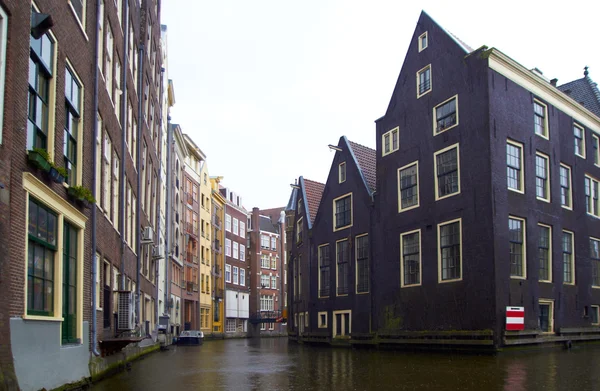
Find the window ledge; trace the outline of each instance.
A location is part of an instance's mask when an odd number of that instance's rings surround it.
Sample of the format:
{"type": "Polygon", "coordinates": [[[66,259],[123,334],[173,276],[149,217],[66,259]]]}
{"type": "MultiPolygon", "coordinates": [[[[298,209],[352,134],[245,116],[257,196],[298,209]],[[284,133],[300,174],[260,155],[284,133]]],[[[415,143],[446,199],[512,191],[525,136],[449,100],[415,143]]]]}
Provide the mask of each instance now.
{"type": "Polygon", "coordinates": [[[546,140],[549,140],[549,137],[545,135],[537,133],[534,134],[546,140]]]}
{"type": "Polygon", "coordinates": [[[43,321],[60,322],[64,321],[63,317],[44,316],[38,315],[29,315],[25,314],[21,317],[25,320],[43,321]]]}
{"type": "Polygon", "coordinates": [[[539,197],[536,196],[536,199],[543,202],[550,203],[552,202],[548,199],[543,198],[539,197]]]}
{"type": "Polygon", "coordinates": [[[461,278],[448,280],[439,280],[438,283],[441,284],[449,283],[458,282],[462,281],[462,276],[461,278]]]}
{"type": "Polygon", "coordinates": [[[525,194],[526,193],[522,190],[520,190],[508,187],[508,190],[513,192],[521,194],[525,194]]]}
{"type": "MultiPolygon", "coordinates": [[[[74,8],[73,7],[72,2],[69,0],[68,3],[71,11],[85,39],[89,42],[89,39],[85,31],[85,29],[78,16],[74,8]]],[[[85,14],[85,9],[84,12],[85,14]]]]}
{"type": "Polygon", "coordinates": [[[518,276],[510,276],[510,279],[517,280],[526,280],[526,277],[518,276]]]}

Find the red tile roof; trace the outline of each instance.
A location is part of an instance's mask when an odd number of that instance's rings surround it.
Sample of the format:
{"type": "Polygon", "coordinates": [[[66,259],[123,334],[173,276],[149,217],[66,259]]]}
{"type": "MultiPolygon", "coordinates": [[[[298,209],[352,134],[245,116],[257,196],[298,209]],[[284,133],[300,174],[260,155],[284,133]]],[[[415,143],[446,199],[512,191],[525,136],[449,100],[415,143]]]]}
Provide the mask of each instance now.
{"type": "Polygon", "coordinates": [[[376,183],[376,152],[375,150],[357,143],[348,140],[351,147],[358,162],[359,168],[362,172],[364,176],[368,186],[371,192],[375,191],[376,183]]]}
{"type": "Polygon", "coordinates": [[[307,203],[309,209],[311,225],[313,223],[317,213],[325,186],[325,184],[310,180],[304,178],[304,188],[307,200],[306,198],[305,202],[307,203]]]}

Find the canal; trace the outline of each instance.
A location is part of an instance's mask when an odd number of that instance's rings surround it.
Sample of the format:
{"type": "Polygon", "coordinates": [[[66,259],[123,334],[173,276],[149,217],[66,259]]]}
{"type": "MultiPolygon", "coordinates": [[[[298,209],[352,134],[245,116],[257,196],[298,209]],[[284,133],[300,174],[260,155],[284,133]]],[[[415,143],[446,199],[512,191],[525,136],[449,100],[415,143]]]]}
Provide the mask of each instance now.
{"type": "Polygon", "coordinates": [[[94,385],[92,391],[139,390],[147,391],[186,390],[383,390],[390,389],[413,390],[502,390],[506,391],[545,390],[600,390],[600,346],[575,347],[570,351],[560,349],[510,352],[497,355],[476,355],[441,353],[418,353],[382,350],[357,350],[308,346],[289,343],[286,338],[267,338],[209,341],[198,347],[181,347],[171,346],[169,350],[155,353],[133,363],[130,369],[94,385]]]}

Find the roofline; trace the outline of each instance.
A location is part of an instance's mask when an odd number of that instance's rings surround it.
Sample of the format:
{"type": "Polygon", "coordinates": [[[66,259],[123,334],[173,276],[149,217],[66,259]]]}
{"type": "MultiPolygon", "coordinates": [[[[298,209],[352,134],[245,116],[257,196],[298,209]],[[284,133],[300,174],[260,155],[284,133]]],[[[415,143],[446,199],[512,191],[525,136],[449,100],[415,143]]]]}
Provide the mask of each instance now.
{"type": "Polygon", "coordinates": [[[341,138],[345,141],[357,167],[364,184],[367,191],[367,194],[372,195],[372,192],[366,180],[362,167],[361,167],[350,143],[346,136],[345,135],[341,138]]]}
{"type": "Polygon", "coordinates": [[[599,117],[551,84],[541,77],[532,72],[496,48],[492,48],[482,53],[483,56],[488,58],[488,67],[501,74],[517,84],[538,96],[592,130],[596,133],[600,135],[600,117],[599,117]]]}
{"type": "Polygon", "coordinates": [[[424,10],[421,11],[426,15],[442,30],[466,53],[471,53],[472,50],[468,50],[470,49],[466,46],[466,43],[461,42],[460,39],[453,34],[448,30],[445,28],[440,24],[424,10]]]}
{"type": "Polygon", "coordinates": [[[191,148],[189,148],[190,152],[197,157],[198,157],[203,160],[206,160],[207,156],[203,152],[191,138],[187,133],[183,133],[184,140],[188,143],[191,148]]]}
{"type": "MultiPolygon", "coordinates": [[[[303,202],[305,210],[305,214],[307,217],[308,229],[312,229],[312,219],[310,213],[307,196],[306,195],[305,185],[303,176],[299,176],[299,182],[302,192],[303,202]]],[[[316,219],[316,214],[315,217],[316,219]]]]}

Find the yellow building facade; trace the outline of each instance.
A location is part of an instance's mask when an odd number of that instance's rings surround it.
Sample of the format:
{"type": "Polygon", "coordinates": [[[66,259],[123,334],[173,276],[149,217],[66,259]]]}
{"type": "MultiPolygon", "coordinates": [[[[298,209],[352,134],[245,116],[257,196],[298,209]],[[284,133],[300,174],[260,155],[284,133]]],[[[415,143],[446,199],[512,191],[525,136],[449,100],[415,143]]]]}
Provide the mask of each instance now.
{"type": "Polygon", "coordinates": [[[224,322],[225,299],[224,258],[223,247],[225,231],[224,230],[224,215],[226,200],[219,192],[219,184],[223,177],[210,177],[210,187],[211,204],[210,208],[211,214],[211,234],[212,232],[211,253],[212,264],[211,271],[211,298],[212,310],[210,320],[212,332],[218,333],[222,333],[224,330],[223,326],[224,322]]]}

